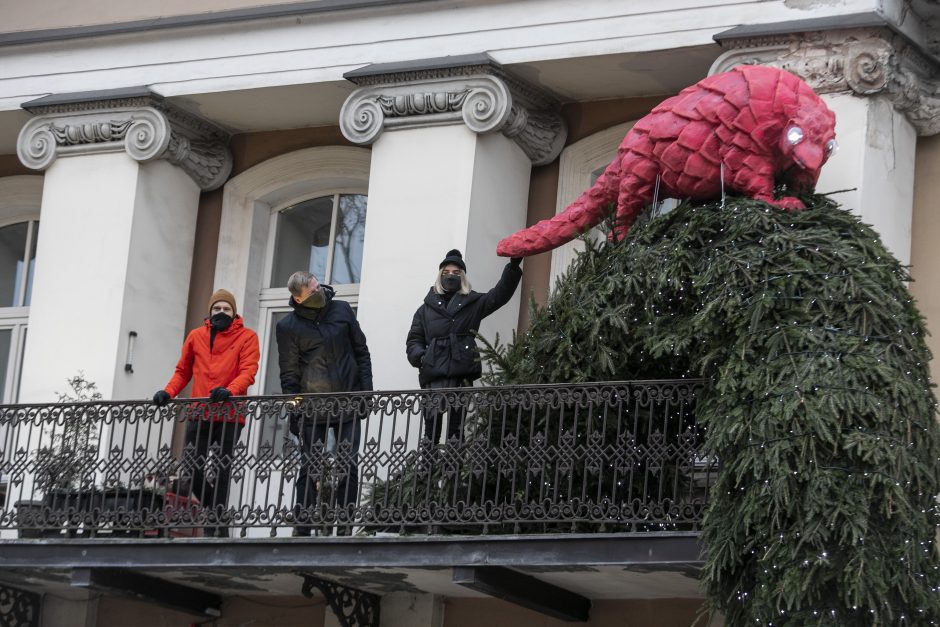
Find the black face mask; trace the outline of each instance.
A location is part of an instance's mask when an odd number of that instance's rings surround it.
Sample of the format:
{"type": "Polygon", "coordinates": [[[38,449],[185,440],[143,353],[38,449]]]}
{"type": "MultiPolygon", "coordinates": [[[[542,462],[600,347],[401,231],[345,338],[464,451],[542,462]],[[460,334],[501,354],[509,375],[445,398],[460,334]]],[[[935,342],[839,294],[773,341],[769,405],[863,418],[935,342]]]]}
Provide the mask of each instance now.
{"type": "Polygon", "coordinates": [[[211,352],[216,334],[224,331],[231,325],[234,318],[224,313],[220,312],[213,315],[209,318],[210,326],[210,339],[209,344],[211,352]]]}
{"type": "Polygon", "coordinates": [[[234,319],[233,317],[221,312],[220,312],[210,316],[210,325],[212,329],[219,331],[224,331],[231,325],[234,319]]]}
{"type": "Polygon", "coordinates": [[[442,277],[441,282],[444,291],[450,293],[456,293],[461,287],[461,277],[457,275],[447,275],[442,277]]]}

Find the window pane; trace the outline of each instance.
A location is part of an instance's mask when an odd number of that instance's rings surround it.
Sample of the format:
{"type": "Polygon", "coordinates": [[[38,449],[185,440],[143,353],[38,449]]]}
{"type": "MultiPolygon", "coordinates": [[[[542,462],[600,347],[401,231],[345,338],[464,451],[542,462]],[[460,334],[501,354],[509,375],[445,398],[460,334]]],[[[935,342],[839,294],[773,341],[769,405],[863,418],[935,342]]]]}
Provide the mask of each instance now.
{"type": "Polygon", "coordinates": [[[31,240],[30,251],[30,257],[28,263],[27,281],[24,306],[29,306],[31,298],[31,290],[33,282],[36,256],[36,247],[38,238],[39,222],[34,222],[31,240]]]}
{"type": "Polygon", "coordinates": [[[12,329],[0,329],[0,403],[6,403],[10,401],[5,394],[6,383],[8,374],[10,374],[8,369],[12,335],[12,329]]]}
{"type": "Polygon", "coordinates": [[[341,195],[339,201],[338,222],[336,230],[336,239],[334,251],[331,283],[338,284],[359,283],[360,279],[367,206],[367,195],[341,195]]]}
{"type": "Polygon", "coordinates": [[[307,270],[325,281],[333,206],[333,197],[329,196],[302,202],[280,212],[277,218],[273,270],[269,287],[283,287],[292,273],[299,270],[307,270]]]}
{"type": "Polygon", "coordinates": [[[25,271],[24,260],[28,223],[24,222],[0,228],[0,307],[20,306],[19,297],[20,287],[25,277],[25,271]]]}
{"type": "Polygon", "coordinates": [[[277,394],[281,394],[280,379],[278,360],[279,354],[277,348],[275,329],[277,323],[286,316],[290,312],[275,312],[272,316],[272,322],[270,336],[268,340],[269,347],[262,392],[263,395],[277,394]]]}

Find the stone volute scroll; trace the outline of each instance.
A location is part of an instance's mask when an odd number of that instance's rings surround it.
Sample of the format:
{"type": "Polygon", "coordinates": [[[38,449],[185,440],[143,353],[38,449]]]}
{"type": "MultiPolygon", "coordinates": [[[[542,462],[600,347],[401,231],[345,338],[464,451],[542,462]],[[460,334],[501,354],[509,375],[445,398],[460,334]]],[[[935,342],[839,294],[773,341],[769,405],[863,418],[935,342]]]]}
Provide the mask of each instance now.
{"type": "Polygon", "coordinates": [[[557,157],[564,145],[568,130],[559,113],[560,102],[549,93],[509,74],[486,54],[401,63],[377,64],[346,73],[344,77],[359,86],[346,100],[340,113],[340,126],[345,137],[356,144],[371,144],[386,130],[456,124],[464,124],[476,134],[500,132],[519,146],[536,166],[549,163],[557,157]]]}
{"type": "Polygon", "coordinates": [[[45,170],[60,156],[124,151],[136,161],[143,162],[164,159],[180,167],[205,191],[216,189],[226,182],[232,167],[232,157],[228,147],[229,134],[215,125],[185,111],[144,88],[129,88],[104,92],[52,95],[22,104],[24,109],[35,115],[21,130],[17,142],[17,154],[23,164],[32,169],[45,170]]]}

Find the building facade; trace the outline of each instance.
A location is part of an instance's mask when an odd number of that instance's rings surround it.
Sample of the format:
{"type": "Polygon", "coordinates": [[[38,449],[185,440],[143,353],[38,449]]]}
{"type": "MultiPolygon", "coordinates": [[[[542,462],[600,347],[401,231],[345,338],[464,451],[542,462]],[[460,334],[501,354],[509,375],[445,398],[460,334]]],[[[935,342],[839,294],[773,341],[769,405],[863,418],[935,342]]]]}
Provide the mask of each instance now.
{"type": "MultiPolygon", "coordinates": [[[[108,399],[146,399],[168,379],[186,331],[201,323],[212,290],[223,287],[235,294],[247,325],[259,332],[263,358],[253,394],[279,394],[274,326],[287,311],[286,276],[307,267],[354,306],[372,352],[376,390],[416,389],[418,372],[405,359],[404,336],[446,250],[462,250],[474,288],[487,289],[499,279],[504,260],[494,254],[499,238],[563,210],[609,162],[626,130],[657,103],[700,79],[743,63],[767,64],[796,73],[817,90],[836,114],[839,150],[825,167],[818,186],[875,227],[890,250],[912,269],[914,294],[931,330],[940,326],[940,138],[940,6],[929,0],[792,0],[631,2],[540,0],[216,0],[135,4],[0,1],[0,402],[49,403],[79,371],[108,399]]],[[[556,624],[537,612],[437,580],[435,563],[430,548],[387,544],[359,560],[332,546],[293,547],[290,562],[277,567],[258,556],[277,548],[246,545],[217,560],[221,545],[209,541],[180,543],[137,564],[140,574],[160,579],[161,566],[194,574],[188,586],[223,597],[222,626],[253,616],[263,624],[338,624],[323,596],[299,597],[301,579],[286,576],[307,564],[358,571],[364,589],[383,594],[382,625],[556,624]],[[199,568],[212,562],[241,574],[222,577],[199,568]],[[407,585],[388,585],[392,567],[406,570],[407,585]],[[397,566],[379,551],[409,554],[397,566]]],[[[503,564],[524,564],[527,549],[546,559],[531,574],[593,601],[590,625],[689,625],[701,603],[694,576],[695,553],[658,556],[652,573],[622,562],[624,577],[576,577],[595,557],[610,551],[643,551],[643,538],[565,548],[555,559],[519,540],[503,564]]],[[[158,624],[156,616],[179,622],[187,614],[128,599],[132,591],[102,584],[98,595],[75,583],[75,564],[13,536],[8,547],[18,555],[0,574],[10,587],[26,571],[24,590],[45,593],[42,625],[158,624]]],[[[485,336],[505,339],[527,326],[529,296],[541,303],[578,248],[573,244],[525,260],[522,289],[480,329],[485,336]]],[[[106,544],[89,546],[94,564],[112,570],[119,559],[106,544]]],[[[251,432],[244,445],[256,451],[266,436],[251,432]]]]}

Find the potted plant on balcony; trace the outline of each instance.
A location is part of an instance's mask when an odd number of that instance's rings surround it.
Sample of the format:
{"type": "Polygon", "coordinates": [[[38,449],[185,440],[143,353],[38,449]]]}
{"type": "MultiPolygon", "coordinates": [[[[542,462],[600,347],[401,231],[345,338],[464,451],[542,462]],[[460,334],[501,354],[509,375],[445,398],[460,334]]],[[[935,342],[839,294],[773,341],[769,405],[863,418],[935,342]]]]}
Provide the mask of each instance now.
{"type": "Polygon", "coordinates": [[[40,445],[35,452],[36,469],[35,487],[43,495],[41,500],[20,500],[16,504],[21,537],[52,535],[59,535],[63,526],[74,531],[94,508],[101,505],[94,489],[94,472],[98,446],[98,434],[89,407],[77,404],[101,400],[102,396],[95,383],[86,379],[84,373],[80,372],[75,376],[68,379],[69,392],[58,394],[58,403],[62,405],[53,409],[48,420],[40,427],[40,445]]]}

